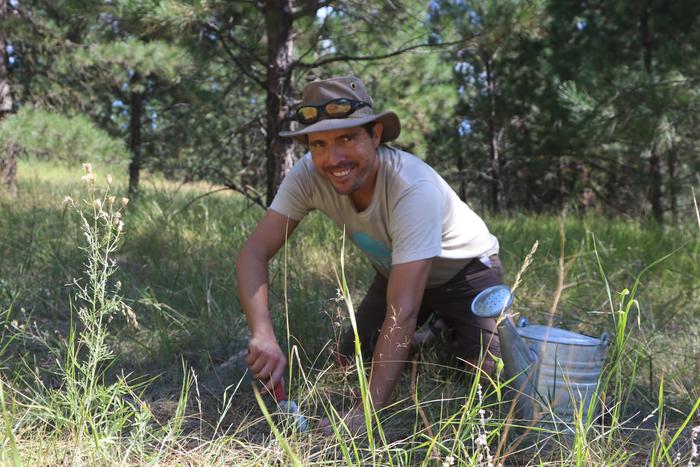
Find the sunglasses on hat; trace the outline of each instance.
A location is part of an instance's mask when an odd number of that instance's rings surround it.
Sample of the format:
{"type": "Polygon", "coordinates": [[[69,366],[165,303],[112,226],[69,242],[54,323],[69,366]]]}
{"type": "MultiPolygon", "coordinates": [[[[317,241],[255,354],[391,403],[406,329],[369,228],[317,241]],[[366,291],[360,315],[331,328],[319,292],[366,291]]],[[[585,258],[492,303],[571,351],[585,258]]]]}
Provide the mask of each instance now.
{"type": "Polygon", "coordinates": [[[319,120],[324,113],[328,118],[345,118],[359,108],[367,106],[368,107],[372,106],[367,102],[346,98],[337,98],[329,101],[322,105],[317,106],[311,105],[302,106],[296,110],[296,120],[305,125],[313,124],[319,120]]]}

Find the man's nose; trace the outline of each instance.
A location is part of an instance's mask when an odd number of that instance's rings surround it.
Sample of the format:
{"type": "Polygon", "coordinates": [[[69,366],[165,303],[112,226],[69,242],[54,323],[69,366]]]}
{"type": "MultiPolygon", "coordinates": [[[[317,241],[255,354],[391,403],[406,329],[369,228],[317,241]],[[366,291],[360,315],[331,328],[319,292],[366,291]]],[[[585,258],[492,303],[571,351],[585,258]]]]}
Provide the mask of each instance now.
{"type": "Polygon", "coordinates": [[[330,165],[335,165],[345,160],[346,157],[343,148],[338,145],[332,145],[329,152],[330,160],[330,165]]]}

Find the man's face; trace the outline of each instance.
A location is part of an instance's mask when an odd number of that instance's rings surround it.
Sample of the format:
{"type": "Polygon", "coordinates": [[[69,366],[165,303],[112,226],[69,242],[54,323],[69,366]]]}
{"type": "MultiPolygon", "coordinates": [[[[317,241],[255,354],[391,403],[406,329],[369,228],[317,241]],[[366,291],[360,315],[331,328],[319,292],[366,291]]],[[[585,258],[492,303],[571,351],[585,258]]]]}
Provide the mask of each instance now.
{"type": "Polygon", "coordinates": [[[354,127],[342,129],[311,133],[308,136],[309,147],[315,167],[321,175],[329,180],[337,193],[346,195],[350,195],[361,190],[373,191],[378,164],[376,156],[376,149],[380,143],[383,126],[381,122],[375,122],[371,137],[363,127],[354,127]]]}

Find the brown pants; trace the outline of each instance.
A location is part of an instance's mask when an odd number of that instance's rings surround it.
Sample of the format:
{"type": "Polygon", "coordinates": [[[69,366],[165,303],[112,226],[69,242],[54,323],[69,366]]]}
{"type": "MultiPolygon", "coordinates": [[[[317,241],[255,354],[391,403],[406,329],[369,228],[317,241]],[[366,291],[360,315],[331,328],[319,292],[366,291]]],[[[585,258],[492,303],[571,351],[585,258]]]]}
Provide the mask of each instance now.
{"type": "MultiPolygon", "coordinates": [[[[500,356],[500,348],[494,319],[476,317],[471,311],[471,303],[477,294],[490,286],[502,284],[502,267],[498,255],[490,256],[491,268],[485,265],[477,259],[471,261],[452,279],[443,285],[425,290],[418,317],[417,326],[421,326],[433,313],[444,320],[453,331],[456,345],[456,355],[461,358],[473,360],[479,356],[482,343],[490,353],[500,356]]],[[[363,357],[370,360],[385,317],[387,306],[386,299],[388,280],[378,273],[369,288],[355,314],[363,357]]],[[[337,350],[340,356],[353,358],[354,350],[354,334],[351,327],[342,336],[337,350]]]]}

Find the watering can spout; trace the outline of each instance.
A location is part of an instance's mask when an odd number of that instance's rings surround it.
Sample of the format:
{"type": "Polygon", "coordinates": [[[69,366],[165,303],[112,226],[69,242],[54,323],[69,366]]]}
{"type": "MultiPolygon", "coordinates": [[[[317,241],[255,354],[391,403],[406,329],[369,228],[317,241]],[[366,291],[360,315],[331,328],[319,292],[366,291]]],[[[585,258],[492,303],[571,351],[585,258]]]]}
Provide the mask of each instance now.
{"type": "Polygon", "coordinates": [[[517,331],[510,317],[506,315],[500,318],[498,324],[499,339],[504,367],[504,373],[507,380],[511,380],[510,386],[517,391],[516,396],[516,412],[522,420],[532,420],[532,403],[536,394],[535,379],[534,374],[537,370],[538,356],[527,344],[517,331]]]}
{"type": "Polygon", "coordinates": [[[472,312],[479,317],[496,319],[502,359],[504,364],[504,371],[506,379],[511,381],[510,386],[516,391],[515,400],[515,409],[518,417],[525,420],[532,419],[533,413],[532,403],[536,392],[534,373],[538,362],[538,356],[526,343],[517,331],[512,319],[507,313],[512,303],[513,296],[508,286],[500,285],[487,288],[477,295],[472,303],[472,312]]]}

